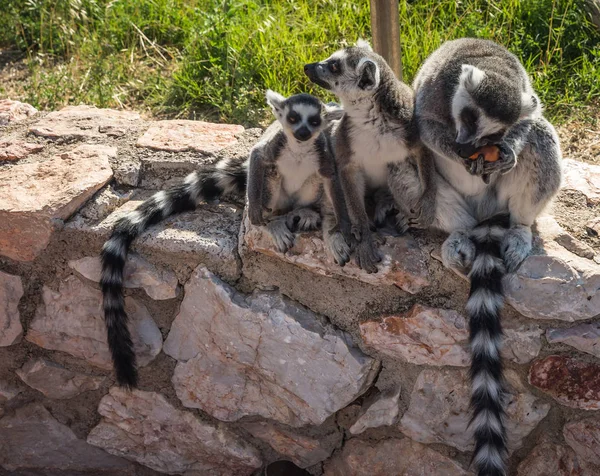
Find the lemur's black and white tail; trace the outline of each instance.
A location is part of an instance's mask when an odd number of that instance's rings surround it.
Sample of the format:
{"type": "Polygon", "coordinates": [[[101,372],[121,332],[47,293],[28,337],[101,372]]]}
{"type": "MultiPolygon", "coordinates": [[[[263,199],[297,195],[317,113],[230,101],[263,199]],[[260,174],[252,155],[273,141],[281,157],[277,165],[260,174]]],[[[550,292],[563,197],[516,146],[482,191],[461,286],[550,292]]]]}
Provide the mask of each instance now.
{"type": "Polygon", "coordinates": [[[102,269],[101,284],[103,295],[103,303],[109,348],[111,352],[118,385],[131,388],[137,385],[136,358],[130,333],[127,324],[128,318],[125,310],[123,290],[123,273],[128,251],[133,240],[149,227],[172,215],[195,209],[199,200],[211,201],[226,195],[235,196],[241,198],[245,195],[247,179],[247,162],[240,160],[231,160],[225,159],[213,166],[193,173],[187,176],[184,182],[164,191],[158,192],[116,223],[109,239],[104,245],[101,253],[102,269]]]}
{"type": "Polygon", "coordinates": [[[509,216],[501,215],[482,223],[472,231],[471,238],[476,248],[476,255],[469,275],[471,284],[469,297],[466,308],[469,320],[472,362],[470,371],[472,386],[471,406],[473,413],[471,424],[474,431],[475,445],[473,460],[479,476],[505,476],[507,451],[504,417],[505,384],[503,378],[503,368],[500,354],[502,337],[500,311],[504,301],[502,282],[505,270],[500,250],[501,240],[509,225],[509,216]]]}

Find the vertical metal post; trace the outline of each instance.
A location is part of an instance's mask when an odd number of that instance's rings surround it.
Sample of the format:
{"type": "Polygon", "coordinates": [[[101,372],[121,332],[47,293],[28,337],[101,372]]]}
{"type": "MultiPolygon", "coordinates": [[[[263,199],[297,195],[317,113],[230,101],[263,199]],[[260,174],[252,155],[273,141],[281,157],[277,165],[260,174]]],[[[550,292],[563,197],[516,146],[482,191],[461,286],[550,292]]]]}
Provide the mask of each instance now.
{"type": "Polygon", "coordinates": [[[399,0],[370,0],[370,9],[373,44],[374,50],[386,60],[399,79],[402,80],[402,68],[400,46],[399,13],[399,0]]]}

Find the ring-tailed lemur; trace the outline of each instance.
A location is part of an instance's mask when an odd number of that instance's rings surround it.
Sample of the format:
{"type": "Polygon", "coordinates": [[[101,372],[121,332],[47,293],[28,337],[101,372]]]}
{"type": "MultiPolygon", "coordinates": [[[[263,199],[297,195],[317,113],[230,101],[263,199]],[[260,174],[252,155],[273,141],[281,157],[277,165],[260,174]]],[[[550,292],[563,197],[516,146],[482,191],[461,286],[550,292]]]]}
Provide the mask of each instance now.
{"type": "MultiPolygon", "coordinates": [[[[413,120],[413,94],[410,87],[398,80],[385,60],[373,51],[367,43],[359,41],[356,46],[339,50],[324,61],[305,65],[304,72],[312,82],[334,93],[341,101],[345,114],[332,133],[341,180],[355,236],[359,242],[356,249],[357,264],[369,273],[378,271],[376,265],[380,258],[371,235],[364,199],[366,190],[390,186],[390,175],[408,164],[415,167],[415,162],[434,160],[426,153],[420,154],[421,147],[413,120]]],[[[423,171],[420,202],[427,203],[435,199],[435,189],[430,172],[434,166],[418,167],[423,171]]],[[[427,216],[427,211],[435,209],[432,203],[422,209],[414,223],[427,228],[433,219],[433,215],[427,216]]],[[[404,203],[397,203],[402,208],[404,203]]]]}
{"type": "MultiPolygon", "coordinates": [[[[504,273],[514,271],[530,252],[532,244],[531,225],[559,190],[561,179],[561,155],[558,137],[553,127],[542,115],[540,102],[531,85],[528,75],[518,59],[504,48],[490,41],[474,39],[460,39],[445,43],[424,62],[415,79],[415,116],[422,141],[435,154],[435,164],[438,175],[435,226],[451,234],[441,248],[445,266],[464,270],[470,267],[471,291],[466,308],[470,324],[473,425],[475,432],[476,446],[473,458],[480,476],[506,475],[506,442],[503,405],[504,389],[500,356],[501,328],[499,311],[504,299],[501,281],[504,273]],[[469,156],[489,145],[498,146],[499,160],[487,161],[482,153],[473,161],[469,156]]],[[[403,180],[413,184],[418,183],[414,175],[404,174],[403,180]]],[[[408,189],[415,201],[421,191],[408,189]]]]}
{"type": "Polygon", "coordinates": [[[341,233],[344,229],[349,236],[350,223],[345,209],[341,187],[335,178],[336,170],[328,136],[328,121],[341,118],[343,111],[339,108],[325,106],[318,99],[306,94],[295,95],[287,99],[269,90],[267,101],[273,108],[278,120],[267,129],[262,139],[252,150],[249,159],[232,161],[225,159],[214,166],[191,173],[183,182],[167,190],[158,192],[116,223],[110,237],[103,247],[101,255],[102,267],[101,285],[108,340],[118,384],[127,387],[135,387],[137,383],[136,360],[124,306],[123,273],[128,251],[133,240],[149,227],[172,215],[195,209],[199,200],[212,200],[224,196],[231,196],[239,200],[248,195],[250,222],[265,225],[277,248],[284,251],[292,245],[294,237],[289,228],[311,229],[317,226],[319,220],[323,217],[326,248],[339,265],[343,265],[349,260],[350,250],[341,233]],[[311,208],[321,205],[321,216],[311,208]],[[275,217],[270,223],[266,222],[265,215],[275,217]]]}

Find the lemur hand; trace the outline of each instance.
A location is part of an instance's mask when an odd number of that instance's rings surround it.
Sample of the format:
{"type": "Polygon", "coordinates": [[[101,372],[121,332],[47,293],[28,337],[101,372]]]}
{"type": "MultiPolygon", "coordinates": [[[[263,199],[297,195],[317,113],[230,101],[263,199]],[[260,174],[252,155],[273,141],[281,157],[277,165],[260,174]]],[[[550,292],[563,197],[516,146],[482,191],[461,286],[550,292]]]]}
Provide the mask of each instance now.
{"type": "Polygon", "coordinates": [[[498,145],[498,160],[494,161],[495,162],[484,161],[483,166],[483,174],[487,175],[498,172],[504,175],[514,168],[517,162],[517,158],[515,153],[512,148],[502,143],[498,145]]]}

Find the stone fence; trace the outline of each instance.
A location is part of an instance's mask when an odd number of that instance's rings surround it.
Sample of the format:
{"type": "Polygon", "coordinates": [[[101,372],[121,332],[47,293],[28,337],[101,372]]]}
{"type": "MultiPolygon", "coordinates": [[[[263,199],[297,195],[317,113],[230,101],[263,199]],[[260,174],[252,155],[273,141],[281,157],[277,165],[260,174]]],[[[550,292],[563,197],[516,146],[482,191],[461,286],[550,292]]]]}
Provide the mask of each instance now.
{"type": "MultiPolygon", "coordinates": [[[[79,106],[45,114],[19,102],[0,101],[0,466],[8,475],[252,475],[274,461],[287,460],[317,476],[402,475],[454,476],[471,474],[470,455],[467,326],[463,311],[469,289],[465,279],[443,268],[438,256],[443,236],[419,231],[403,237],[384,235],[380,241],[384,257],[377,274],[367,275],[351,263],[342,269],[327,261],[319,233],[298,235],[295,246],[286,256],[275,251],[262,231],[249,225],[239,204],[202,204],[197,211],[170,218],[137,238],[126,268],[127,308],[140,366],[140,389],[128,393],[115,387],[102,317],[98,254],[115,220],[150,194],[199,167],[226,156],[247,155],[260,130],[192,121],[146,121],[135,113],[79,106]]],[[[574,217],[568,224],[544,216],[537,223],[534,253],[505,284],[509,300],[503,312],[506,372],[510,393],[508,404],[511,475],[600,475],[600,322],[600,240],[600,167],[565,159],[566,180],[557,204],[574,217]],[[578,238],[575,231],[587,229],[591,239],[578,238]]]]}

